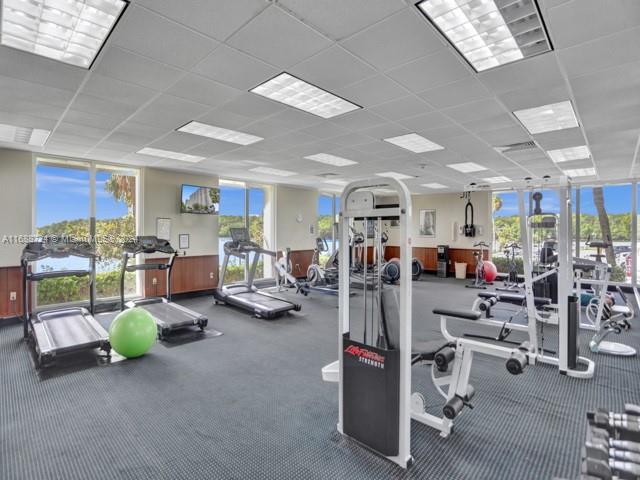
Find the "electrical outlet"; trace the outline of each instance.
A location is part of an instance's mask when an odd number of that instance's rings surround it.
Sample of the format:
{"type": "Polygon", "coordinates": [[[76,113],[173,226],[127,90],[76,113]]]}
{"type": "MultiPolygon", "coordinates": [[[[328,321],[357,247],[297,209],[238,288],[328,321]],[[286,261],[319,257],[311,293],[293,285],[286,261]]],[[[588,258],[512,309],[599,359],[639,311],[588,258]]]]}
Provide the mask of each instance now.
{"type": "Polygon", "coordinates": [[[17,293],[15,291],[11,291],[9,300],[12,301],[16,301],[17,299],[17,293]]]}
{"type": "Polygon", "coordinates": [[[152,285],[157,285],[158,282],[156,277],[153,277],[152,281],[152,285]]]}
{"type": "Polygon", "coordinates": [[[214,279],[214,275],[213,272],[210,272],[209,274],[209,278],[212,279],[214,279]]]}

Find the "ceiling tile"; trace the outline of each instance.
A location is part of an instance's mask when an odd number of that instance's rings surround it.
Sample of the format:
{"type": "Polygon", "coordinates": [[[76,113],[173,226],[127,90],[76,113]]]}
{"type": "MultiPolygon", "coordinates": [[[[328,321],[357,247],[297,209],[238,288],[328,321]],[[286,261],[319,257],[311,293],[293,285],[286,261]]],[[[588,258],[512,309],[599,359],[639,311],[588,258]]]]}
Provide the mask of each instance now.
{"type": "Polygon", "coordinates": [[[530,138],[523,128],[518,126],[486,131],[478,134],[478,136],[491,145],[498,146],[530,141],[530,138]]]}
{"type": "Polygon", "coordinates": [[[279,69],[243,53],[226,45],[223,45],[218,48],[210,55],[196,66],[193,71],[200,74],[230,86],[243,90],[248,90],[281,73],[279,69]]]}
{"type": "Polygon", "coordinates": [[[338,46],[333,46],[296,65],[290,69],[290,73],[306,81],[324,89],[329,90],[340,88],[362,80],[375,74],[376,71],[350,53],[338,46]]]}
{"type": "Polygon", "coordinates": [[[437,109],[441,109],[464,104],[486,98],[493,95],[477,79],[470,77],[462,80],[428,90],[418,94],[437,109]]]}
{"type": "Polygon", "coordinates": [[[289,9],[298,16],[316,27],[321,31],[336,40],[340,40],[361,30],[383,19],[406,6],[401,0],[350,0],[346,2],[342,0],[324,0],[320,2],[313,0],[279,0],[279,3],[289,9]]]}
{"type": "Polygon", "coordinates": [[[538,145],[545,150],[549,150],[574,146],[585,145],[586,143],[582,131],[579,127],[570,129],[566,129],[558,131],[554,131],[536,135],[533,136],[538,145]]]}
{"type": "Polygon", "coordinates": [[[402,125],[414,132],[422,132],[440,128],[451,125],[453,123],[439,112],[431,112],[398,121],[402,125]]]}
{"type": "Polygon", "coordinates": [[[132,5],[126,11],[118,23],[109,40],[111,45],[116,45],[157,61],[185,69],[190,68],[203,58],[215,48],[218,42],[195,32],[148,10],[132,5]]]}
{"type": "Polygon", "coordinates": [[[623,31],[576,46],[559,51],[558,55],[564,65],[569,77],[575,77],[635,61],[640,60],[640,51],[637,47],[640,43],[640,27],[623,31]]]}
{"type": "Polygon", "coordinates": [[[407,94],[406,90],[390,79],[382,75],[376,75],[344,88],[337,90],[336,94],[356,104],[366,108],[400,98],[407,94]]]}
{"type": "Polygon", "coordinates": [[[119,117],[107,116],[85,111],[69,109],[64,116],[63,120],[77,125],[82,125],[102,129],[109,131],[113,129],[121,123],[127,118],[127,114],[119,117]]]}
{"type": "Polygon", "coordinates": [[[188,74],[179,80],[176,84],[166,91],[166,93],[198,103],[215,107],[227,102],[243,93],[242,91],[222,84],[194,74],[188,74]]]}
{"type": "Polygon", "coordinates": [[[42,104],[51,105],[59,107],[65,107],[73,97],[74,93],[71,91],[43,85],[44,84],[30,82],[6,76],[0,76],[0,106],[11,100],[26,100],[38,104],[42,104]]]}
{"type": "Polygon", "coordinates": [[[87,74],[87,70],[46,58],[42,56],[32,54],[7,47],[2,46],[0,49],[0,75],[4,75],[10,77],[24,80],[35,83],[40,83],[50,87],[66,90],[76,91],[87,74]]]}
{"type": "Polygon", "coordinates": [[[445,48],[444,41],[440,35],[421,15],[412,9],[404,9],[342,42],[343,46],[379,69],[384,70],[400,65],[445,48]]]}
{"type": "Polygon", "coordinates": [[[331,142],[341,146],[345,146],[349,147],[362,144],[371,142],[374,139],[359,132],[350,133],[331,138],[330,140],[331,142]]]}
{"type": "Polygon", "coordinates": [[[173,130],[198,117],[206,112],[208,108],[199,104],[175,97],[167,94],[163,94],[147,106],[136,113],[131,119],[132,121],[145,124],[173,130]]]}
{"type": "Polygon", "coordinates": [[[602,0],[581,0],[577,2],[565,3],[545,13],[545,20],[552,33],[555,49],[562,49],[640,25],[640,2],[633,0],[618,0],[614,2],[602,2],[602,0]],[[582,27],[588,24],[588,28],[582,27]]]}
{"type": "Polygon", "coordinates": [[[157,94],[156,90],[143,87],[127,81],[124,81],[94,73],[92,74],[83,85],[81,92],[90,95],[108,100],[111,100],[137,107],[142,105],[148,101],[157,94]]]}
{"type": "Polygon", "coordinates": [[[172,132],[149,144],[150,147],[160,149],[179,152],[183,152],[196,146],[207,142],[207,139],[203,137],[181,132],[172,132]]]}
{"type": "Polygon", "coordinates": [[[98,65],[92,69],[93,71],[102,75],[157,90],[163,90],[175,83],[182,74],[180,70],[133,53],[127,52],[115,46],[111,46],[101,55],[98,65]]]}
{"type": "Polygon", "coordinates": [[[242,115],[236,114],[221,108],[216,108],[198,118],[198,121],[204,123],[211,125],[229,129],[237,129],[252,122],[253,118],[242,115]]]}
{"type": "Polygon", "coordinates": [[[119,118],[121,120],[131,115],[137,110],[138,106],[119,102],[114,99],[109,100],[86,94],[78,94],[70,105],[70,109],[95,114],[97,111],[99,115],[119,118]]]}
{"type": "Polygon", "coordinates": [[[329,122],[324,121],[322,122],[300,130],[302,132],[315,137],[319,139],[325,139],[335,137],[339,137],[349,133],[348,130],[333,124],[329,122]]]}
{"type": "Polygon", "coordinates": [[[442,51],[422,58],[389,71],[387,74],[414,92],[420,92],[446,84],[451,83],[466,77],[470,76],[471,72],[470,68],[463,64],[459,57],[449,49],[442,51]]]}
{"type": "Polygon", "coordinates": [[[331,45],[330,41],[320,35],[297,19],[272,5],[246,25],[229,39],[227,43],[232,46],[274,65],[284,68],[290,67],[323,49],[331,45]]]}
{"type": "Polygon", "coordinates": [[[386,120],[366,110],[359,110],[351,112],[333,118],[331,122],[342,127],[355,131],[361,130],[385,123],[386,123],[386,120]]]}
{"type": "Polygon", "coordinates": [[[213,2],[209,0],[182,0],[178,2],[174,0],[137,0],[137,4],[141,5],[213,38],[223,41],[234,32],[265,8],[267,4],[262,0],[235,0],[227,2],[213,2]]]}
{"type": "Polygon", "coordinates": [[[412,95],[381,104],[369,109],[373,112],[391,121],[397,121],[406,118],[429,112],[433,109],[425,103],[420,101],[412,95]]]}
{"type": "Polygon", "coordinates": [[[252,93],[246,93],[220,107],[225,111],[228,111],[235,114],[251,118],[256,120],[281,111],[285,109],[285,106],[252,93]]]}
{"type": "Polygon", "coordinates": [[[564,82],[564,78],[557,63],[554,52],[544,54],[540,55],[505,65],[479,73],[477,77],[492,93],[499,94],[518,89],[535,88],[541,88],[551,85],[556,86],[564,82]]]}
{"type": "Polygon", "coordinates": [[[501,104],[492,99],[485,99],[454,107],[442,111],[442,112],[457,122],[462,124],[506,113],[501,104]]]}

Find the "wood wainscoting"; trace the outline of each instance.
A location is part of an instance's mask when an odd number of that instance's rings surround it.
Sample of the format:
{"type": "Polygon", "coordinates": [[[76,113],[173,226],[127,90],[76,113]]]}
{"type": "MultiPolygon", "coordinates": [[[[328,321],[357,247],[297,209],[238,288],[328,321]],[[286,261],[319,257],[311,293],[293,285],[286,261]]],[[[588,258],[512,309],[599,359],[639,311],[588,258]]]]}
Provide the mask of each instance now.
{"type": "MultiPolygon", "coordinates": [[[[467,274],[474,274],[475,270],[475,260],[473,254],[478,249],[449,248],[449,272],[455,273],[455,262],[467,263],[467,274]]],[[[437,249],[434,247],[413,247],[413,257],[417,258],[422,264],[425,271],[435,272],[437,269],[437,249]]],[[[400,248],[397,246],[387,246],[385,250],[385,258],[388,260],[392,258],[400,256],[400,248]]],[[[488,251],[484,250],[484,260],[489,260],[488,251]]]]}
{"type": "Polygon", "coordinates": [[[0,318],[7,318],[21,316],[23,312],[22,279],[21,267],[0,267],[0,318]],[[16,292],[16,301],[10,301],[10,292],[16,292]]]}
{"type": "MultiPolygon", "coordinates": [[[[292,267],[292,275],[298,278],[305,278],[307,274],[308,267],[312,263],[314,252],[314,250],[291,250],[289,256],[292,267]]],[[[278,258],[282,258],[282,253],[280,250],[278,253],[278,258]]]]}
{"type": "MultiPolygon", "coordinates": [[[[218,255],[203,255],[201,256],[180,256],[175,259],[172,275],[172,293],[175,294],[210,290],[217,287],[219,275],[219,264],[218,255]]],[[[166,271],[158,270],[149,270],[144,272],[145,276],[144,289],[145,297],[160,296],[166,295],[166,271]]],[[[167,262],[169,258],[147,258],[144,263],[156,263],[167,262]]]]}

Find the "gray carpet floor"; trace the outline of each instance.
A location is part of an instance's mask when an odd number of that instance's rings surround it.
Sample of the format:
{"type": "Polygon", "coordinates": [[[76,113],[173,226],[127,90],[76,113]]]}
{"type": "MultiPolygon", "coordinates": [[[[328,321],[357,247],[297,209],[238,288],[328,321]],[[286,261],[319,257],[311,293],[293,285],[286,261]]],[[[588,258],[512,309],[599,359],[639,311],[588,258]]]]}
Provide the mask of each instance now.
{"type": "MultiPolygon", "coordinates": [[[[224,332],[221,338],[188,333],[169,343],[157,343],[144,358],[101,365],[93,355],[79,357],[42,372],[36,371],[18,323],[0,324],[0,479],[317,479],[367,479],[408,478],[439,479],[526,479],[577,478],[580,452],[586,431],[585,410],[599,406],[620,410],[624,402],[640,402],[639,359],[592,355],[597,362],[595,378],[588,381],[563,377],[551,366],[534,366],[516,378],[507,374],[503,360],[475,356],[471,380],[477,390],[473,410],[468,410],[456,421],[455,432],[443,440],[436,431],[414,422],[412,428],[413,467],[406,472],[338,435],[335,428],[338,414],[337,384],[323,383],[319,369],[337,358],[337,298],[318,295],[303,300],[292,293],[284,295],[303,302],[303,311],[269,323],[228,307],[214,305],[211,297],[191,298],[180,303],[208,315],[211,326],[224,332]]],[[[461,281],[428,279],[414,283],[414,338],[440,338],[438,319],[430,313],[435,306],[469,307],[478,291],[463,288],[461,281]]],[[[437,414],[442,406],[425,367],[413,368],[413,386],[426,396],[431,413],[437,414]]],[[[640,347],[640,320],[631,331],[615,338],[640,347]]],[[[554,350],[554,331],[546,331],[547,347],[554,350]]],[[[589,334],[581,334],[582,351],[586,353],[589,334]]]]}

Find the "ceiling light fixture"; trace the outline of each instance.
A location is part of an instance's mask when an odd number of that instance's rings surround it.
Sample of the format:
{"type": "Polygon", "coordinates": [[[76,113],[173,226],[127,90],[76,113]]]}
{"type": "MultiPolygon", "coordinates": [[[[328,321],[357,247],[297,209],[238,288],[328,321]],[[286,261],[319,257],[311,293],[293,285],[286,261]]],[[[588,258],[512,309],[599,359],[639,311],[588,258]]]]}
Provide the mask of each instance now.
{"type": "Polygon", "coordinates": [[[546,151],[552,160],[556,163],[558,163],[576,160],[586,159],[590,157],[590,153],[589,148],[585,145],[580,146],[558,149],[546,151]]]}
{"type": "Polygon", "coordinates": [[[570,101],[565,101],[532,108],[518,110],[513,112],[518,119],[530,134],[535,134],[577,127],[578,123],[573,107],[570,101]]]}
{"type": "Polygon", "coordinates": [[[493,177],[483,178],[483,182],[484,181],[491,184],[496,184],[509,182],[512,180],[511,179],[505,176],[497,176],[493,177]]]}
{"type": "Polygon", "coordinates": [[[417,4],[418,8],[462,55],[474,69],[478,72],[553,50],[548,36],[536,0],[424,0],[417,4]]]}
{"type": "Polygon", "coordinates": [[[37,146],[43,146],[48,139],[51,132],[49,130],[29,128],[30,127],[21,127],[4,124],[0,124],[0,142],[16,143],[37,146]]]}
{"type": "Polygon", "coordinates": [[[583,168],[563,170],[563,172],[566,176],[571,177],[594,176],[596,175],[596,171],[594,167],[590,167],[586,168],[583,168]]]}
{"type": "Polygon", "coordinates": [[[122,0],[2,0],[2,21],[0,37],[0,44],[84,68],[88,70],[129,2],[122,0]]]}
{"type": "Polygon", "coordinates": [[[422,136],[414,133],[383,139],[384,141],[395,145],[415,153],[422,153],[431,151],[442,150],[445,148],[429,140],[422,136]]]}
{"type": "Polygon", "coordinates": [[[398,180],[405,180],[415,178],[414,176],[407,175],[405,174],[392,171],[386,171],[388,172],[384,172],[376,173],[377,176],[384,177],[392,178],[398,180]]]}
{"type": "Polygon", "coordinates": [[[463,162],[461,163],[449,164],[446,166],[463,173],[468,173],[482,171],[487,170],[487,168],[473,162],[463,162]]]}
{"type": "Polygon", "coordinates": [[[341,167],[353,165],[357,164],[358,162],[340,157],[324,153],[316,154],[304,157],[306,159],[334,166],[341,167]]]}
{"type": "Polygon", "coordinates": [[[261,141],[263,138],[261,137],[242,132],[214,126],[195,121],[192,121],[177,129],[177,131],[205,137],[245,146],[261,141]]]}
{"type": "Polygon", "coordinates": [[[336,179],[331,179],[329,180],[325,180],[324,183],[339,186],[344,186],[348,184],[348,182],[344,180],[336,179]]]}
{"type": "Polygon", "coordinates": [[[331,93],[306,82],[287,73],[284,72],[249,91],[270,99],[318,116],[327,119],[361,108],[363,108],[331,93]]]}
{"type": "Polygon", "coordinates": [[[269,167],[257,167],[249,170],[249,171],[257,173],[262,173],[262,174],[286,177],[297,175],[297,173],[292,171],[282,170],[269,167]]]}
{"type": "Polygon", "coordinates": [[[205,159],[207,157],[196,156],[178,152],[160,149],[146,147],[136,152],[139,154],[163,158],[167,158],[181,161],[193,163],[197,163],[205,159]]]}
{"type": "Polygon", "coordinates": [[[433,182],[435,183],[430,183],[422,184],[421,186],[426,188],[433,189],[444,189],[448,188],[447,186],[439,183],[437,183],[433,182]]]}

